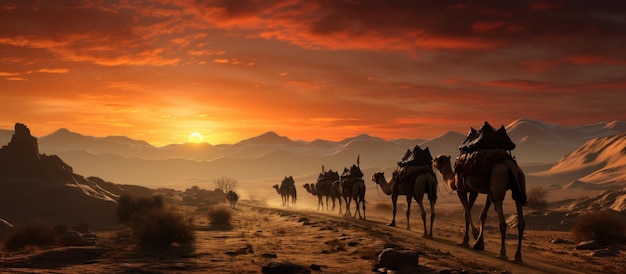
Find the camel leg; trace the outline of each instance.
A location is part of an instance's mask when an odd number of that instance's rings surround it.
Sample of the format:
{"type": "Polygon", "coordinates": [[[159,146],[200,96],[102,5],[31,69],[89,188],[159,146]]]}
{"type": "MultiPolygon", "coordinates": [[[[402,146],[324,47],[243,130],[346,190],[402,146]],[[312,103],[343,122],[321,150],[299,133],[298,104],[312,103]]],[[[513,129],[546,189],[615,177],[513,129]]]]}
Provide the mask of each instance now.
{"type": "Polygon", "coordinates": [[[484,226],[486,221],[488,210],[491,206],[491,202],[490,195],[487,195],[487,197],[484,205],[481,211],[480,218],[481,223],[480,228],[479,234],[475,241],[473,248],[473,249],[478,250],[484,250],[484,226]]]}
{"type": "Polygon", "coordinates": [[[343,208],[342,201],[342,197],[340,197],[338,198],[339,208],[339,215],[343,214],[342,213],[342,206],[343,208]]]}
{"type": "Polygon", "coordinates": [[[415,198],[420,208],[424,231],[423,236],[424,238],[428,238],[427,224],[426,217],[427,216],[426,212],[424,208],[423,201],[423,193],[420,195],[416,195],[416,197],[415,198]]]}
{"type": "Polygon", "coordinates": [[[361,197],[361,207],[363,210],[363,220],[368,220],[365,217],[365,197],[361,197]]]}
{"type": "Polygon", "coordinates": [[[411,205],[413,197],[410,195],[405,196],[407,197],[406,202],[407,200],[407,209],[406,213],[407,221],[407,225],[406,229],[409,230],[411,230],[410,223],[410,213],[411,205]]]}
{"type": "Polygon", "coordinates": [[[319,211],[320,210],[320,206],[322,207],[322,211],[323,209],[322,197],[320,196],[318,196],[318,206],[317,210],[319,211]]]}
{"type": "Polygon", "coordinates": [[[430,204],[431,218],[429,235],[428,238],[431,239],[433,238],[433,226],[435,219],[436,214],[435,213],[435,209],[436,199],[432,199],[434,200],[429,200],[430,204]]]}
{"type": "Polygon", "coordinates": [[[392,194],[392,220],[390,224],[387,225],[395,227],[396,225],[395,219],[396,215],[396,210],[397,200],[398,196],[394,194],[392,194]]]}
{"type": "Polygon", "coordinates": [[[514,262],[518,263],[522,263],[523,262],[521,252],[521,248],[524,230],[526,225],[522,209],[522,203],[519,201],[515,201],[516,205],[517,214],[518,222],[517,227],[518,225],[518,244],[515,256],[514,262]]]}
{"type": "MultiPolygon", "coordinates": [[[[470,191],[469,194],[469,198],[468,203],[470,212],[478,196],[478,192],[472,191],[470,191]]],[[[470,222],[469,225],[471,226],[472,232],[474,239],[477,239],[479,235],[479,231],[473,223],[473,222],[470,222]]],[[[466,228],[466,234],[467,232],[467,226],[466,228]]],[[[471,217],[470,220],[471,221],[471,217]]]]}
{"type": "MultiPolygon", "coordinates": [[[[473,205],[473,201],[470,205],[470,201],[468,199],[468,192],[458,190],[457,193],[458,196],[464,209],[464,214],[466,225],[465,236],[464,234],[463,241],[458,245],[465,247],[469,247],[469,243],[468,226],[471,225],[472,229],[476,229],[475,228],[472,221],[471,213],[471,209],[473,205]]],[[[477,237],[475,234],[475,238],[477,237]]]]}
{"type": "Polygon", "coordinates": [[[354,199],[356,208],[355,211],[355,213],[353,217],[356,218],[357,214],[359,215],[359,219],[363,219],[362,218],[359,206],[360,201],[358,197],[355,197],[354,199]]]}
{"type": "Polygon", "coordinates": [[[502,206],[502,202],[501,200],[499,201],[493,201],[495,209],[497,213],[499,221],[499,228],[501,236],[501,245],[500,252],[498,258],[505,260],[507,260],[506,249],[505,245],[506,235],[507,226],[504,215],[502,206]]]}

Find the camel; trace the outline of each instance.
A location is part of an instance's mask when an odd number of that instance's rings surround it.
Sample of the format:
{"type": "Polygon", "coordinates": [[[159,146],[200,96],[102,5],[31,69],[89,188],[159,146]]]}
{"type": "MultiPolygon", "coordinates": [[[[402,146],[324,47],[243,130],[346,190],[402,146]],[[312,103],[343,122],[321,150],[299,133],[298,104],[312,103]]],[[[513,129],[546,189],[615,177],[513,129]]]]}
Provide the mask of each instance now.
{"type": "Polygon", "coordinates": [[[406,212],[407,222],[406,230],[411,230],[410,223],[410,212],[412,200],[414,198],[420,207],[424,228],[423,238],[433,239],[432,231],[435,218],[435,206],[437,198],[437,181],[431,167],[423,168],[425,166],[417,166],[411,168],[419,168],[424,171],[411,173],[412,176],[407,176],[402,180],[399,179],[398,172],[394,171],[391,180],[387,182],[383,172],[377,172],[372,175],[371,180],[382,187],[381,188],[386,195],[391,195],[393,208],[392,213],[392,220],[389,226],[396,226],[395,222],[397,203],[397,199],[399,195],[405,195],[408,207],[406,212]],[[423,195],[428,192],[428,197],[430,204],[430,230],[427,230],[426,213],[423,203],[423,195]]]}
{"type": "Polygon", "coordinates": [[[366,220],[365,211],[365,195],[366,189],[365,184],[363,179],[359,177],[344,177],[339,180],[341,187],[341,192],[346,204],[346,210],[344,215],[351,216],[350,205],[353,198],[356,206],[356,210],[353,217],[356,218],[357,212],[359,216],[359,219],[366,220]],[[360,203],[362,207],[363,214],[361,217],[361,211],[359,207],[360,203]]]}
{"type": "Polygon", "coordinates": [[[291,176],[289,177],[285,177],[281,183],[280,188],[279,185],[274,185],[273,188],[275,188],[278,194],[281,195],[282,201],[283,206],[291,206],[294,209],[297,198],[297,194],[296,190],[295,183],[292,177],[291,176]],[[289,198],[291,198],[291,205],[290,205],[289,198]]]}
{"type": "MultiPolygon", "coordinates": [[[[320,205],[323,211],[324,209],[323,197],[326,197],[326,209],[329,210],[329,199],[333,201],[332,210],[334,210],[335,206],[335,199],[341,199],[341,193],[338,187],[338,184],[334,183],[340,178],[337,172],[330,170],[329,171],[320,173],[315,185],[311,184],[310,188],[315,190],[316,194],[318,197],[318,210],[320,210],[320,205]]],[[[340,213],[341,211],[341,200],[339,200],[340,206],[340,213]]]]}
{"type": "Polygon", "coordinates": [[[465,235],[461,245],[468,246],[468,225],[471,225],[472,229],[475,230],[471,217],[471,209],[478,193],[487,194],[487,198],[480,216],[481,224],[479,232],[472,249],[479,250],[484,250],[484,227],[489,207],[493,203],[499,219],[499,228],[501,236],[501,245],[499,254],[499,258],[507,260],[505,244],[507,226],[504,215],[502,205],[507,190],[511,188],[516,207],[518,225],[518,243],[514,261],[518,263],[522,263],[521,247],[525,225],[522,207],[527,204],[525,177],[522,171],[514,160],[511,159],[498,162],[492,166],[490,174],[484,175],[475,174],[463,175],[458,172],[453,171],[450,159],[450,156],[439,155],[433,161],[433,166],[440,172],[442,176],[448,183],[452,190],[456,190],[465,211],[466,227],[465,235]]]}
{"type": "Polygon", "coordinates": [[[237,193],[231,190],[227,193],[227,197],[226,197],[230,204],[231,208],[235,209],[235,205],[238,200],[238,196],[237,193]]]}
{"type": "Polygon", "coordinates": [[[338,183],[334,183],[330,186],[328,195],[318,195],[318,190],[317,192],[316,184],[307,184],[309,183],[303,185],[307,192],[314,196],[318,196],[318,210],[319,210],[321,204],[322,209],[323,211],[324,205],[322,197],[326,196],[326,208],[329,209],[329,197],[332,202],[332,206],[331,210],[335,211],[334,210],[336,205],[335,200],[336,198],[339,203],[339,214],[343,213],[342,212],[342,201],[340,195],[340,191],[338,183]]]}

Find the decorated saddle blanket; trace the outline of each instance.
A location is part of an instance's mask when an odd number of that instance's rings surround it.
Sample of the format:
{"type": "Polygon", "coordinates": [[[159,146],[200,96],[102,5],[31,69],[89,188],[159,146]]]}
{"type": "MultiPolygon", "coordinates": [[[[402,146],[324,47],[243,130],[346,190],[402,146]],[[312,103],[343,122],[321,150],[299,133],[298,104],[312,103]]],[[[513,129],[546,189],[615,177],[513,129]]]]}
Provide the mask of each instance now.
{"type": "Polygon", "coordinates": [[[344,170],[341,176],[341,178],[362,178],[364,174],[362,172],[358,166],[357,165],[353,165],[349,168],[351,169],[344,168],[344,170]]]}
{"type": "Polygon", "coordinates": [[[396,188],[403,184],[414,184],[416,178],[422,175],[430,175],[434,180],[434,184],[428,184],[425,192],[428,196],[429,200],[437,199],[437,185],[436,176],[433,170],[431,165],[422,165],[420,166],[414,166],[398,167],[394,172],[395,180],[396,184],[392,187],[396,188]]]}
{"type": "Polygon", "coordinates": [[[493,149],[514,150],[515,145],[509,137],[504,126],[502,126],[496,130],[487,122],[485,122],[482,127],[478,130],[471,128],[464,142],[459,148],[462,153],[469,153],[484,149],[493,149]]]}
{"type": "Polygon", "coordinates": [[[421,149],[417,144],[413,150],[407,150],[405,154],[402,158],[398,163],[398,167],[416,166],[427,165],[431,165],[433,159],[430,152],[428,147],[421,149]]]}
{"type": "Polygon", "coordinates": [[[455,172],[461,176],[489,176],[493,167],[497,164],[509,160],[514,160],[512,156],[505,150],[501,149],[486,149],[477,151],[469,153],[464,153],[457,157],[454,168],[455,172]]]}

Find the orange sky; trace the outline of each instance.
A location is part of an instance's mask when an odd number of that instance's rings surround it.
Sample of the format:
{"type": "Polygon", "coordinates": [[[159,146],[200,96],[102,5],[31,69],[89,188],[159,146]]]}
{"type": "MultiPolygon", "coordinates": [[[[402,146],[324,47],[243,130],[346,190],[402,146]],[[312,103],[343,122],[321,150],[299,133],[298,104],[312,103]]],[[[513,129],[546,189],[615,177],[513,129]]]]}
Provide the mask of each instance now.
{"type": "Polygon", "coordinates": [[[385,138],[431,138],[451,130],[466,132],[470,126],[479,127],[486,119],[493,125],[507,124],[518,118],[529,118],[562,125],[574,125],[626,119],[626,1],[483,1],[469,4],[464,1],[255,1],[251,0],[219,1],[165,0],[127,1],[41,1],[15,1],[0,1],[0,128],[11,129],[16,122],[26,123],[37,137],[63,127],[89,136],[124,135],[159,145],[185,142],[191,132],[199,132],[212,144],[233,143],[271,130],[294,139],[310,140],[319,139],[337,140],[363,133],[385,138]]]}

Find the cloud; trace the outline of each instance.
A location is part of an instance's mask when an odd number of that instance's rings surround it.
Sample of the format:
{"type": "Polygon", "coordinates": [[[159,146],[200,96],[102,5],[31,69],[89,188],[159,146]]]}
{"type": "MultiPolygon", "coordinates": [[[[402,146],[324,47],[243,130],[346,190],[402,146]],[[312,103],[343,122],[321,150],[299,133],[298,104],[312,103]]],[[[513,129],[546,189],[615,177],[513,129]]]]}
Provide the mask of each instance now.
{"type": "Polygon", "coordinates": [[[0,72],[0,77],[8,77],[20,75],[20,73],[6,72],[0,72]]]}
{"type": "Polygon", "coordinates": [[[27,71],[26,74],[39,73],[43,73],[60,74],[65,74],[69,72],[71,70],[64,68],[58,68],[52,69],[42,68],[44,69],[40,69],[32,71],[27,71]]]}

